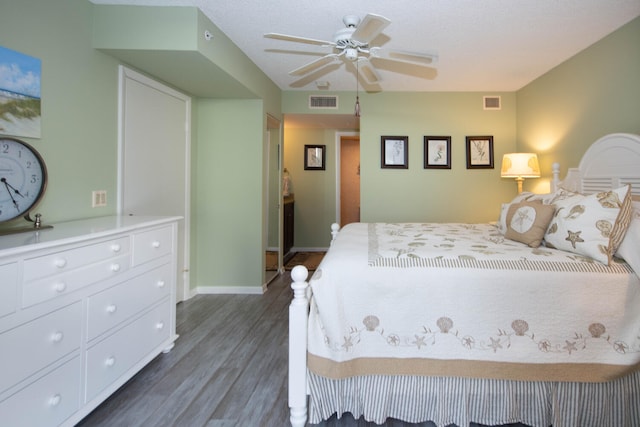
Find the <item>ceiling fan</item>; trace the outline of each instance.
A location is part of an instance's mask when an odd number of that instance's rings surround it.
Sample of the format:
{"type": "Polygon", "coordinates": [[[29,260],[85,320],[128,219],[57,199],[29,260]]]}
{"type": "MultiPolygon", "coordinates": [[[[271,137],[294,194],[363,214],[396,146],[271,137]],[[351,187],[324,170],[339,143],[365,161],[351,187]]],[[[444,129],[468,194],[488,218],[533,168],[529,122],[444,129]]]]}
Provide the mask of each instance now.
{"type": "Polygon", "coordinates": [[[333,50],[326,55],[289,72],[292,76],[304,76],[336,61],[346,60],[356,64],[357,73],[368,83],[372,85],[382,80],[374,65],[370,60],[378,58],[386,60],[423,66],[433,66],[438,60],[437,54],[413,52],[398,50],[388,50],[378,46],[370,46],[370,44],[392,21],[382,16],[370,13],[366,15],[362,21],[355,15],[346,15],[343,19],[346,28],[339,29],[335,34],[333,41],[328,41],[276,33],[266,33],[264,37],[274,39],[329,47],[333,50]]]}

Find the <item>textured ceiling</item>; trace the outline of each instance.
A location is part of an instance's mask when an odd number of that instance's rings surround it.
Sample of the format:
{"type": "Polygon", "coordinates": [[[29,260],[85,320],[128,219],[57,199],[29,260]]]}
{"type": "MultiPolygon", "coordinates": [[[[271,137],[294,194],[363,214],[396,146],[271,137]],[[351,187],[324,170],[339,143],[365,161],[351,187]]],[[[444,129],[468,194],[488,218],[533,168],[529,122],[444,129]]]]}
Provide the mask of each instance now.
{"type": "Polygon", "coordinates": [[[329,52],[326,47],[263,38],[264,33],[272,32],[332,41],[334,33],[343,26],[343,15],[354,14],[363,17],[369,12],[387,17],[392,22],[371,44],[393,49],[437,52],[440,58],[436,68],[398,65],[381,59],[374,60],[382,80],[378,85],[368,86],[361,82],[360,90],[379,91],[515,91],[633,19],[640,16],[640,0],[326,0],[90,0],[94,3],[166,6],[196,6],[283,90],[316,90],[316,80],[329,82],[329,91],[354,91],[356,87],[355,73],[350,67],[336,63],[303,78],[290,76],[289,72],[329,52]]]}

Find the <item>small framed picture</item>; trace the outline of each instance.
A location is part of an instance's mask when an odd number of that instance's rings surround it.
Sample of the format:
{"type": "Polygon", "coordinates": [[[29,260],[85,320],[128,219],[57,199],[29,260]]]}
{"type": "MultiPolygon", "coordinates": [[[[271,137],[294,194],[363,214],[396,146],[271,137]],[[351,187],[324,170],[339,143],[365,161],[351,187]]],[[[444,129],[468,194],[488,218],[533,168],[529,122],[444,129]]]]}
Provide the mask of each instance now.
{"type": "Polygon", "coordinates": [[[424,136],[424,169],[451,169],[451,136],[424,136]]]}
{"type": "Polygon", "coordinates": [[[325,170],[326,149],[326,145],[304,145],[304,170],[325,170]]]}
{"type": "Polygon", "coordinates": [[[466,136],[466,147],[467,169],[494,169],[493,141],[493,136],[466,136]]]}
{"type": "Polygon", "coordinates": [[[381,167],[384,168],[408,169],[408,136],[381,136],[381,167]]]}

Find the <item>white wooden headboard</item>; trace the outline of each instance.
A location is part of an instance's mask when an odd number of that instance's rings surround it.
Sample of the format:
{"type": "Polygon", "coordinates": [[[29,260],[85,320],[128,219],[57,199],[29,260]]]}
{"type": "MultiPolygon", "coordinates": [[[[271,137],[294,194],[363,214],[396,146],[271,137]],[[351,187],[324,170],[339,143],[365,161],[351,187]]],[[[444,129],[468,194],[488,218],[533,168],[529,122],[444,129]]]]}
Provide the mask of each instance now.
{"type": "Polygon", "coordinates": [[[557,178],[559,166],[554,163],[554,180],[552,184],[553,191],[560,186],[568,190],[589,194],[608,190],[628,184],[632,186],[632,195],[636,200],[640,200],[640,135],[624,133],[615,133],[604,136],[592,144],[584,154],[578,167],[569,169],[564,181],[559,182],[557,178]]]}

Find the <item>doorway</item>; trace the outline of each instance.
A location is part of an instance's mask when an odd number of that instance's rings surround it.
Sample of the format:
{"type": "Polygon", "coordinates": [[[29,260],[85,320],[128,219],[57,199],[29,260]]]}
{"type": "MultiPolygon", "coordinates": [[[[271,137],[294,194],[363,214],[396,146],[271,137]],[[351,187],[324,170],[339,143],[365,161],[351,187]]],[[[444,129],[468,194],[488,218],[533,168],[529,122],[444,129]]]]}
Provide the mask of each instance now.
{"type": "Polygon", "coordinates": [[[263,284],[263,290],[266,290],[266,286],[277,276],[282,266],[281,235],[280,229],[281,219],[281,173],[280,169],[281,159],[281,151],[280,146],[281,136],[281,121],[270,115],[267,115],[267,132],[265,140],[265,181],[266,214],[264,231],[266,235],[264,239],[265,243],[265,268],[263,284]]]}
{"type": "Polygon", "coordinates": [[[122,215],[147,215],[180,216],[184,219],[178,222],[178,240],[177,257],[178,275],[176,283],[176,303],[190,297],[189,287],[190,187],[190,144],[191,98],[139,73],[120,65],[119,124],[118,181],[118,203],[117,212],[122,215]]]}
{"type": "Polygon", "coordinates": [[[338,178],[339,186],[338,192],[339,196],[339,223],[342,228],[349,223],[360,222],[360,141],[359,134],[339,134],[339,180],[338,178]]]}

